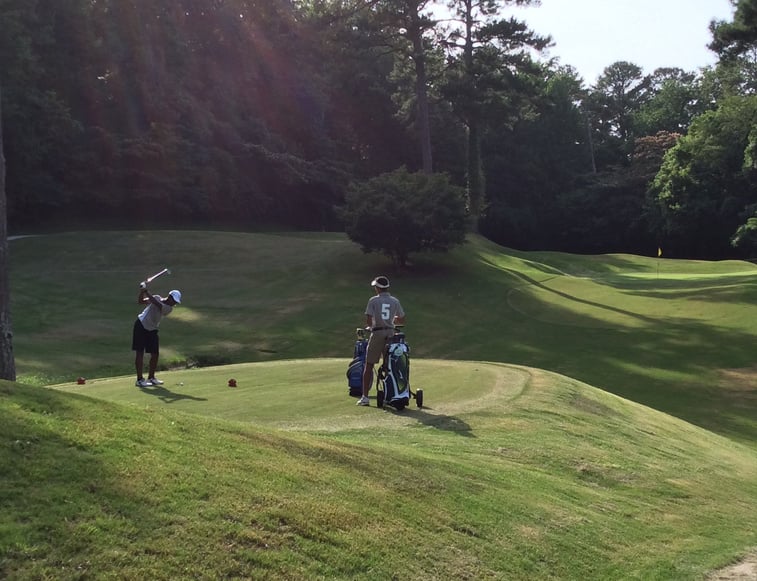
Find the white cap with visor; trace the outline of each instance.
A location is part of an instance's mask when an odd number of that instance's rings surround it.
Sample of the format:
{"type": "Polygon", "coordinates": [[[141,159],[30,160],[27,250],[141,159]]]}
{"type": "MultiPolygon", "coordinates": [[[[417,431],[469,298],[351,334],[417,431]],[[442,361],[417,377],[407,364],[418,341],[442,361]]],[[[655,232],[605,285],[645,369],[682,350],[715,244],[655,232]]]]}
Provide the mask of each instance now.
{"type": "Polygon", "coordinates": [[[385,289],[390,287],[389,279],[385,276],[377,276],[371,283],[371,285],[380,289],[385,289]]]}

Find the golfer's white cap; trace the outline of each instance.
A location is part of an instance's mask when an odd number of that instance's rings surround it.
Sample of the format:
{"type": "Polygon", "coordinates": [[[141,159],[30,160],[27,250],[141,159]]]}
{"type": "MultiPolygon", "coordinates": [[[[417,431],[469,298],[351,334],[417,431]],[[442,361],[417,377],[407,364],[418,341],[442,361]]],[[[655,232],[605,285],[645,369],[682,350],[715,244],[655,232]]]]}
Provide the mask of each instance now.
{"type": "Polygon", "coordinates": [[[181,292],[178,290],[172,290],[169,292],[169,296],[170,296],[174,299],[176,303],[180,304],[181,302],[181,292]]]}
{"type": "Polygon", "coordinates": [[[385,276],[377,276],[371,283],[371,285],[381,289],[389,288],[390,284],[389,279],[385,276]]]}

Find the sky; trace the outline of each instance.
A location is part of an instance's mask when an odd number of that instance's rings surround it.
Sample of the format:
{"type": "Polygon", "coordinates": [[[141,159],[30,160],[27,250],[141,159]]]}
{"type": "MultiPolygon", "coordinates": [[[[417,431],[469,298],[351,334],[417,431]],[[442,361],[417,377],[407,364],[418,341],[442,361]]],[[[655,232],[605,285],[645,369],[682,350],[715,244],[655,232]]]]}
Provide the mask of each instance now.
{"type": "Polygon", "coordinates": [[[537,33],[552,36],[555,46],[549,49],[547,58],[558,57],[561,65],[572,65],[583,78],[587,85],[593,85],[606,67],[618,61],[628,61],[641,67],[646,75],[661,67],[676,67],[693,72],[704,66],[716,64],[716,57],[706,46],[712,40],[708,25],[712,19],[732,21],[734,8],[729,0],[541,0],[541,6],[535,7],[506,9],[501,15],[508,17],[512,15],[525,22],[537,33]]]}

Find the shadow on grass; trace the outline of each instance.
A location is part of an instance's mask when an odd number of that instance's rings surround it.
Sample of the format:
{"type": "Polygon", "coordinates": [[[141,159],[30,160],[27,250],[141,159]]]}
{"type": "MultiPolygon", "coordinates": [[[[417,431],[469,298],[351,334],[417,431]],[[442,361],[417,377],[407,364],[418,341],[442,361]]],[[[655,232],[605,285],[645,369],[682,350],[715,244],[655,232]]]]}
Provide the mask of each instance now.
{"type": "Polygon", "coordinates": [[[426,407],[420,408],[408,407],[401,411],[396,410],[389,406],[382,408],[388,412],[416,419],[420,424],[440,430],[445,431],[454,432],[466,437],[476,438],[470,425],[458,417],[441,414],[428,413],[428,410],[433,410],[433,408],[426,407]]]}
{"type": "MultiPolygon", "coordinates": [[[[113,469],[113,451],[105,452],[81,434],[110,434],[103,441],[120,437],[130,424],[114,405],[87,403],[87,397],[46,389],[0,382],[0,440],[4,443],[0,450],[0,504],[3,508],[3,536],[0,552],[0,578],[66,577],[64,573],[57,574],[41,555],[56,554],[63,546],[71,550],[71,527],[105,528],[114,535],[119,531],[133,539],[134,530],[162,530],[161,514],[140,493],[128,494],[122,484],[122,475],[113,469]],[[82,431],[70,430],[71,426],[79,426],[82,431]],[[103,455],[111,460],[101,461],[103,455]],[[66,498],[62,503],[58,494],[66,498]]],[[[136,462],[129,454],[147,444],[135,444],[127,455],[126,466],[136,462]]]]}
{"type": "Polygon", "coordinates": [[[163,387],[156,387],[146,388],[140,387],[140,389],[143,393],[157,397],[165,403],[172,403],[176,401],[184,400],[207,401],[207,398],[202,398],[184,394],[175,393],[163,387]]]}

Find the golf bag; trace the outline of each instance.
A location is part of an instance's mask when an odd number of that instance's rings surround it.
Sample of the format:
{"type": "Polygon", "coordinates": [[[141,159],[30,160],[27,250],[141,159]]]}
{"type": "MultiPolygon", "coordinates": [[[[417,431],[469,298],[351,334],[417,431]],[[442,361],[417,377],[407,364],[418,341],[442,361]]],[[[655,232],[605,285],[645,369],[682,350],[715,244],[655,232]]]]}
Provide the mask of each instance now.
{"type": "Polygon", "coordinates": [[[353,358],[348,367],[346,375],[348,381],[349,395],[353,397],[362,397],[362,380],[365,363],[367,346],[367,342],[364,329],[356,329],[357,339],[354,346],[353,354],[353,358]]]}
{"type": "Polygon", "coordinates": [[[383,363],[378,373],[377,406],[382,408],[385,404],[393,407],[399,411],[403,410],[408,404],[411,398],[415,398],[417,407],[422,407],[422,389],[414,393],[410,388],[410,360],[409,356],[410,348],[405,342],[405,334],[400,332],[395,334],[386,348],[383,363]]]}

